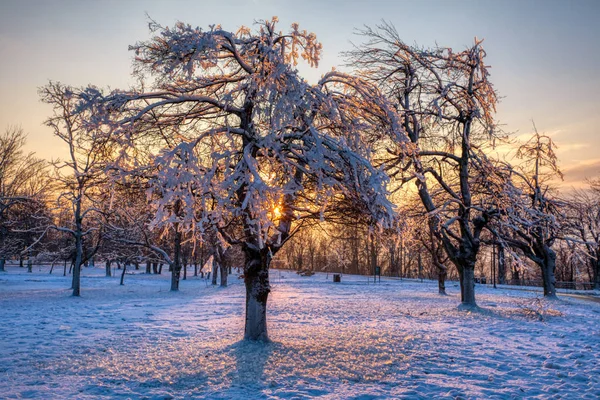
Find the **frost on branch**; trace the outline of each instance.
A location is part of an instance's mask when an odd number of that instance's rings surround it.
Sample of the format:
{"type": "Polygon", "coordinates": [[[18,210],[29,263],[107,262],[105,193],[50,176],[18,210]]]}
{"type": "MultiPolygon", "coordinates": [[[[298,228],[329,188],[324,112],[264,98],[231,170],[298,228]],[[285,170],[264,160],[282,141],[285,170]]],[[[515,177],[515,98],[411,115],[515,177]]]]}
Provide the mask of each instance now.
{"type": "MultiPolygon", "coordinates": [[[[332,95],[324,85],[311,86],[299,76],[295,66],[300,57],[313,66],[318,64],[322,47],[313,34],[303,31],[295,24],[286,35],[275,30],[276,18],[259,22],[255,32],[242,27],[235,33],[225,31],[217,25],[206,31],[180,23],[171,29],[154,25],[156,37],[131,47],[136,54],[134,72],[140,81],[140,87],[129,91],[114,91],[106,96],[92,88],[79,105],[81,110],[96,110],[94,123],[104,126],[117,137],[118,158],[113,167],[122,175],[146,178],[149,199],[157,211],[149,227],[172,226],[175,233],[175,265],[184,231],[195,231],[189,236],[202,239],[216,233],[230,244],[241,244],[245,256],[244,277],[247,297],[245,339],[268,340],[266,325],[266,305],[269,292],[268,268],[273,257],[306,219],[323,219],[348,208],[374,222],[390,225],[395,210],[387,198],[387,182],[383,170],[373,167],[369,146],[360,133],[361,116],[352,114],[338,96],[332,95]]],[[[178,284],[178,268],[173,268],[172,291],[178,284]]]]}
{"type": "MultiPolygon", "coordinates": [[[[97,109],[97,119],[117,133],[120,146],[118,168],[124,173],[148,174],[149,198],[158,203],[153,226],[176,222],[202,233],[209,226],[216,226],[228,241],[244,243],[252,248],[276,251],[290,235],[296,222],[305,218],[325,218],[334,211],[333,205],[342,203],[359,209],[381,223],[391,220],[395,210],[387,199],[387,181],[382,170],[372,166],[372,155],[360,135],[361,124],[349,118],[348,108],[322,84],[311,86],[299,76],[295,66],[300,57],[311,65],[317,65],[321,54],[321,45],[314,34],[300,29],[296,23],[286,35],[276,30],[276,19],[258,22],[256,31],[242,28],[236,32],[229,32],[216,25],[205,30],[181,23],[170,28],[153,25],[155,37],[130,47],[135,53],[134,72],[153,85],[128,91],[117,91],[104,95],[92,87],[86,90],[80,107],[97,109]],[[173,206],[178,201],[182,206],[177,216],[173,214],[173,206]]],[[[344,102],[349,103],[352,96],[347,95],[344,102]]]]}

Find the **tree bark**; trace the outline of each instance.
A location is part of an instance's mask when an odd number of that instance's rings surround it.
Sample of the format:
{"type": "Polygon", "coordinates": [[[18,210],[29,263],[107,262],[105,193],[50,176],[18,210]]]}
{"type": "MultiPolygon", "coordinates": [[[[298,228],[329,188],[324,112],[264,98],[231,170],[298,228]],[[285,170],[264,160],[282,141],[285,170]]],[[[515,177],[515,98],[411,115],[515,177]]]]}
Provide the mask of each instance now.
{"type": "Polygon", "coordinates": [[[75,222],[75,230],[74,234],[75,242],[75,257],[73,267],[72,284],[73,296],[78,297],[80,296],[80,283],[81,265],[83,261],[83,234],[81,206],[81,196],[76,199],[74,216],[75,222]]]}
{"type": "Polygon", "coordinates": [[[255,341],[269,341],[267,329],[266,312],[267,301],[270,290],[268,271],[270,260],[270,256],[266,250],[257,251],[253,249],[245,248],[245,262],[244,279],[246,290],[246,307],[245,330],[244,339],[255,341]]]}
{"type": "Polygon", "coordinates": [[[221,287],[225,287],[227,286],[228,274],[228,267],[224,265],[220,265],[220,268],[219,266],[221,276],[220,285],[221,287]]]}
{"type": "Polygon", "coordinates": [[[145,273],[147,274],[151,274],[152,270],[151,272],[151,263],[152,262],[148,261],[146,263],[146,269],[145,273]]]}
{"type": "Polygon", "coordinates": [[[519,269],[515,266],[513,266],[512,275],[512,279],[511,277],[512,283],[512,284],[519,285],[521,285],[521,280],[520,273],[519,269]]]}
{"type": "Polygon", "coordinates": [[[109,260],[108,259],[105,263],[105,275],[106,277],[110,277],[112,276],[111,271],[111,261],[109,260]]]}
{"type": "Polygon", "coordinates": [[[555,268],[556,266],[556,252],[546,245],[544,257],[542,264],[540,266],[542,270],[543,285],[544,291],[544,297],[552,299],[557,299],[556,290],[555,268]]]}
{"type": "Polygon", "coordinates": [[[445,281],[447,276],[447,271],[445,267],[442,267],[438,266],[438,293],[441,295],[446,295],[445,281]]]}
{"type": "Polygon", "coordinates": [[[598,258],[597,258],[594,263],[593,276],[593,288],[596,290],[600,290],[600,259],[598,258]]]}
{"type": "Polygon", "coordinates": [[[458,274],[459,276],[460,289],[461,301],[461,305],[464,301],[464,287],[463,289],[464,284],[463,271],[464,271],[463,267],[457,265],[458,274]]]}
{"type": "Polygon", "coordinates": [[[215,259],[216,258],[213,258],[212,269],[212,279],[211,283],[212,285],[216,285],[217,283],[217,276],[218,264],[215,259]]]}
{"type": "Polygon", "coordinates": [[[358,235],[358,225],[354,224],[353,228],[353,232],[352,241],[353,242],[352,249],[352,257],[350,270],[350,274],[359,274],[359,251],[360,245],[358,235]]]}
{"type": "Polygon", "coordinates": [[[399,275],[398,264],[396,248],[396,244],[392,242],[392,243],[389,248],[389,252],[390,260],[389,262],[390,266],[390,276],[398,277],[399,275]]]}
{"type": "Polygon", "coordinates": [[[80,265],[81,267],[83,253],[82,238],[79,232],[75,235],[76,247],[76,255],[74,263],[73,268],[72,282],[73,296],[78,297],[80,296],[80,276],[81,270],[80,265]]]}
{"type": "Polygon", "coordinates": [[[32,259],[30,258],[28,258],[27,263],[27,271],[28,273],[32,273],[32,259]]]}
{"type": "Polygon", "coordinates": [[[600,251],[596,251],[596,258],[590,260],[590,264],[592,265],[592,272],[593,273],[589,274],[592,279],[592,288],[595,290],[600,290],[600,251]]]}
{"type": "Polygon", "coordinates": [[[498,249],[498,264],[497,262],[498,268],[498,272],[497,270],[498,278],[498,283],[504,285],[506,282],[506,264],[504,246],[499,244],[498,249]]]}
{"type": "Polygon", "coordinates": [[[400,278],[404,278],[404,241],[402,238],[399,244],[398,258],[399,264],[399,274],[400,278]]]}
{"type": "Polygon", "coordinates": [[[6,272],[5,266],[6,260],[4,259],[0,259],[0,272],[6,272]]]}
{"type": "Polygon", "coordinates": [[[422,270],[423,272],[422,259],[421,250],[420,248],[416,251],[418,251],[417,259],[418,267],[418,279],[423,280],[423,275],[422,270]]]}
{"type": "Polygon", "coordinates": [[[124,278],[126,271],[128,263],[125,263],[123,268],[122,271],[120,279],[120,285],[124,285],[124,278]]]}
{"type": "Polygon", "coordinates": [[[371,274],[373,274],[375,280],[375,276],[377,264],[377,258],[376,239],[375,235],[372,231],[369,234],[369,242],[367,243],[369,254],[369,261],[371,270],[371,274]]]}
{"type": "Polygon", "coordinates": [[[461,306],[468,308],[472,308],[476,307],[475,294],[475,285],[474,283],[475,267],[474,263],[467,262],[463,265],[461,277],[461,306]]]}
{"type": "Polygon", "coordinates": [[[174,261],[172,265],[170,265],[171,273],[171,291],[178,291],[179,289],[180,272],[181,268],[180,260],[181,246],[181,237],[182,235],[177,226],[176,226],[174,250],[174,261]]]}

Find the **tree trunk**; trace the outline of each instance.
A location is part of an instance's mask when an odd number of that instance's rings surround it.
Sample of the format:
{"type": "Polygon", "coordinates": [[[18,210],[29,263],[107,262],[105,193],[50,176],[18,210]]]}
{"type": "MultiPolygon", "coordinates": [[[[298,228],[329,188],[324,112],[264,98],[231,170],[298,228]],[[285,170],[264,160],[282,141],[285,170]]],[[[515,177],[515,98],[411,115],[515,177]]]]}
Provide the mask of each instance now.
{"type": "Polygon", "coordinates": [[[28,273],[32,273],[32,259],[30,258],[28,258],[27,263],[27,271],[28,273]]]}
{"type": "Polygon", "coordinates": [[[396,244],[392,243],[389,248],[389,255],[390,259],[389,263],[390,267],[390,276],[398,277],[399,275],[397,258],[396,249],[396,244]]]}
{"type": "Polygon", "coordinates": [[[66,276],[67,266],[67,261],[65,258],[64,263],[63,276],[66,276]]]}
{"type": "Polygon", "coordinates": [[[212,279],[211,283],[212,285],[216,285],[217,283],[217,274],[218,264],[215,259],[216,258],[213,258],[212,269],[212,279]]]}
{"type": "Polygon", "coordinates": [[[153,274],[158,274],[158,264],[159,263],[155,262],[153,263],[152,264],[152,270],[153,274]]]}
{"type": "Polygon", "coordinates": [[[126,271],[128,263],[125,263],[123,267],[123,268],[120,279],[120,285],[124,285],[124,278],[126,271]]]}
{"type": "Polygon", "coordinates": [[[226,266],[221,265],[220,268],[221,280],[220,285],[221,287],[225,287],[227,286],[228,272],[228,267],[226,266]]]}
{"type": "Polygon", "coordinates": [[[511,278],[512,284],[519,285],[520,285],[521,282],[520,273],[519,269],[515,266],[512,271],[512,280],[511,278]]]}
{"type": "Polygon", "coordinates": [[[460,287],[461,303],[464,301],[464,297],[463,280],[463,268],[457,266],[457,267],[459,278],[460,287]]]}
{"type": "Polygon", "coordinates": [[[500,245],[498,247],[498,256],[497,254],[498,260],[497,259],[498,270],[497,272],[498,276],[498,283],[504,285],[506,282],[506,264],[504,246],[500,245]]]}
{"type": "Polygon", "coordinates": [[[476,258],[474,256],[467,258],[459,258],[454,261],[459,273],[461,296],[461,302],[460,309],[472,309],[477,307],[475,299],[475,270],[476,258]]]}
{"type": "Polygon", "coordinates": [[[111,271],[111,261],[109,260],[108,259],[105,263],[105,275],[106,277],[110,277],[112,276],[111,271]]]}
{"type": "Polygon", "coordinates": [[[19,266],[20,268],[24,268],[24,260],[22,256],[20,256],[19,261],[19,266]]]}
{"type": "Polygon", "coordinates": [[[179,285],[181,266],[180,262],[181,244],[181,239],[182,235],[177,226],[176,226],[174,250],[174,261],[172,265],[170,265],[171,273],[171,291],[179,291],[179,285]]]}
{"type": "Polygon", "coordinates": [[[404,241],[403,239],[400,241],[399,248],[398,256],[399,260],[399,272],[400,278],[404,278],[404,241]]]}
{"type": "Polygon", "coordinates": [[[467,308],[472,308],[476,307],[475,294],[475,286],[474,282],[475,268],[475,263],[465,263],[462,269],[461,284],[461,306],[467,308]]]}
{"type": "Polygon", "coordinates": [[[159,266],[158,270],[158,274],[162,274],[163,263],[160,263],[159,266]]]}
{"type": "Polygon", "coordinates": [[[49,272],[49,274],[52,274],[55,263],[56,262],[52,262],[51,264],[51,268],[49,272]]]}
{"type": "Polygon", "coordinates": [[[148,261],[146,263],[146,269],[145,273],[147,274],[151,274],[152,270],[151,272],[151,263],[152,262],[148,261]]]}
{"type": "Polygon", "coordinates": [[[183,266],[183,280],[187,280],[187,263],[184,263],[183,266]]]}
{"type": "Polygon", "coordinates": [[[6,272],[5,266],[6,260],[4,259],[0,259],[0,272],[6,272]]]}
{"type": "Polygon", "coordinates": [[[354,242],[352,246],[352,254],[351,267],[349,273],[352,274],[359,274],[359,249],[360,245],[358,235],[358,228],[356,224],[354,224],[352,242],[354,242]]]}
{"type": "Polygon", "coordinates": [[[375,234],[371,232],[369,235],[368,252],[369,250],[369,260],[371,271],[375,279],[376,270],[377,264],[377,258],[376,239],[375,234]]]}
{"type": "Polygon", "coordinates": [[[542,270],[543,287],[544,291],[544,297],[552,299],[557,299],[556,290],[555,268],[556,266],[556,253],[551,248],[547,247],[543,250],[545,250],[545,256],[543,262],[540,266],[542,270]]]}
{"type": "Polygon", "coordinates": [[[256,341],[269,341],[267,329],[266,312],[267,301],[270,289],[268,270],[270,258],[266,250],[258,251],[247,248],[245,250],[245,258],[244,279],[246,290],[246,307],[245,330],[244,339],[256,341]]]}
{"type": "Polygon", "coordinates": [[[600,290],[600,259],[596,259],[594,263],[593,278],[593,289],[598,290],[600,290]]]}
{"type": "Polygon", "coordinates": [[[445,267],[436,266],[438,267],[438,293],[441,295],[446,295],[445,281],[447,276],[447,271],[445,267]]]}
{"type": "Polygon", "coordinates": [[[194,277],[197,277],[198,275],[198,264],[196,261],[194,264],[194,277]]]}
{"type": "Polygon", "coordinates": [[[421,283],[423,279],[423,275],[422,271],[423,269],[422,262],[421,250],[419,247],[418,251],[418,255],[417,259],[418,265],[418,277],[421,281],[421,283]]]}
{"type": "Polygon", "coordinates": [[[83,248],[81,235],[79,232],[76,236],[76,255],[74,263],[73,268],[72,282],[73,296],[77,297],[80,296],[80,277],[81,269],[80,267],[82,263],[83,252],[83,248]]]}

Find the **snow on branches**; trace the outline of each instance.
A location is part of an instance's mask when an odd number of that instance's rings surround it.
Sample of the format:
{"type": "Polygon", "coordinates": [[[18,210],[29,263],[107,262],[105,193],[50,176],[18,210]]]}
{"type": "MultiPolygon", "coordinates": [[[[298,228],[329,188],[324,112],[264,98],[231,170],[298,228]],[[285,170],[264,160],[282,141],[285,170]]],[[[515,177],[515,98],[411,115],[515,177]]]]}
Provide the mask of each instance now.
{"type": "Polygon", "coordinates": [[[242,242],[254,248],[277,250],[291,234],[294,221],[304,218],[323,218],[340,199],[369,214],[379,223],[388,224],[394,214],[394,208],[386,197],[387,178],[383,172],[371,165],[369,147],[361,143],[359,126],[340,113],[340,105],[323,84],[311,86],[299,76],[295,66],[300,57],[314,67],[320,62],[321,46],[314,34],[299,29],[296,23],[288,33],[277,32],[275,19],[258,22],[255,31],[243,27],[234,33],[215,25],[206,30],[179,23],[171,28],[152,23],[153,38],[130,47],[135,52],[134,71],[142,82],[152,82],[149,89],[143,83],[137,89],[102,94],[93,87],[81,92],[79,110],[95,109],[94,122],[107,126],[121,147],[115,166],[124,174],[144,174],[148,177],[149,197],[159,203],[153,225],[179,223],[184,227],[202,232],[210,226],[216,226],[231,242],[242,242]],[[174,203],[181,204],[176,214],[174,203]]]}

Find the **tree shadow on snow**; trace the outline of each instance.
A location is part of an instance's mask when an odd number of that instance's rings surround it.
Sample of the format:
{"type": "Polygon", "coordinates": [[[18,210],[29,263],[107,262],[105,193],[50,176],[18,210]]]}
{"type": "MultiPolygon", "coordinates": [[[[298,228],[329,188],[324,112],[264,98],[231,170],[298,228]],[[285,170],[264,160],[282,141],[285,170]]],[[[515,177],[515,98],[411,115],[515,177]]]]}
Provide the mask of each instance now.
{"type": "Polygon", "coordinates": [[[256,384],[260,385],[264,378],[264,373],[265,367],[274,350],[282,344],[274,342],[258,342],[243,340],[229,346],[226,350],[232,356],[235,361],[235,369],[233,372],[232,380],[244,384],[256,384]]]}

